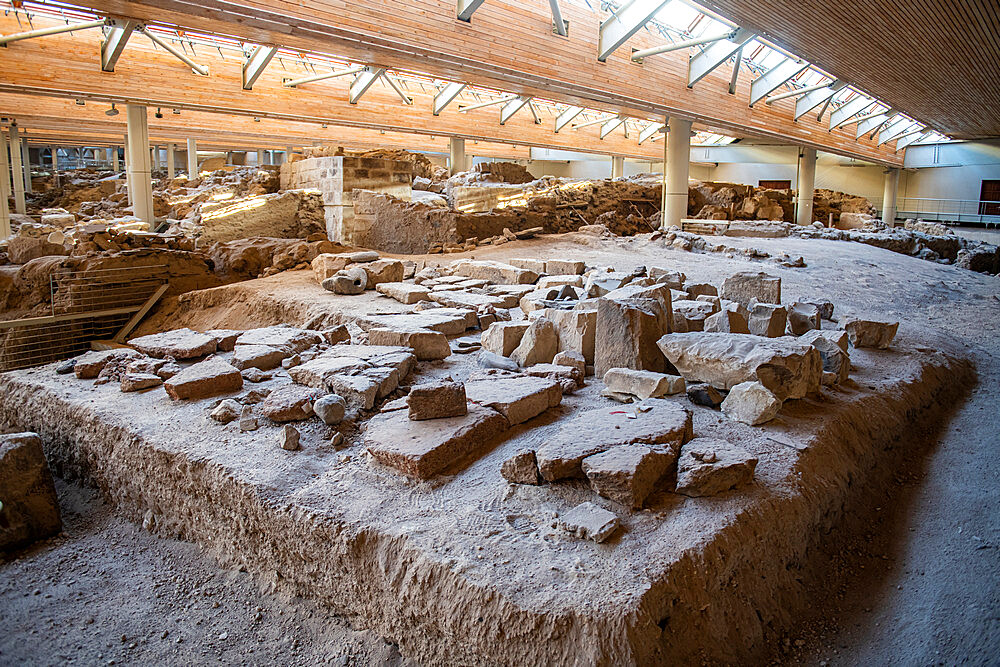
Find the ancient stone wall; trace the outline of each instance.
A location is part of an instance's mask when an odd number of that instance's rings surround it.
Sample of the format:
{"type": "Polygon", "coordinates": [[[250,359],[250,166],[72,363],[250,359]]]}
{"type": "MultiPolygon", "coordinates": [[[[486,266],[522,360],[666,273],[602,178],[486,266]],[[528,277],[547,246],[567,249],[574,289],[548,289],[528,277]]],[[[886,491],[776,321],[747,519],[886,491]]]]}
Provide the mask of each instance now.
{"type": "Polygon", "coordinates": [[[318,191],[291,190],[279,193],[253,196],[231,200],[205,202],[201,207],[202,228],[200,238],[204,242],[221,242],[256,236],[279,238],[305,238],[314,233],[326,231],[323,201],[318,191]]]}

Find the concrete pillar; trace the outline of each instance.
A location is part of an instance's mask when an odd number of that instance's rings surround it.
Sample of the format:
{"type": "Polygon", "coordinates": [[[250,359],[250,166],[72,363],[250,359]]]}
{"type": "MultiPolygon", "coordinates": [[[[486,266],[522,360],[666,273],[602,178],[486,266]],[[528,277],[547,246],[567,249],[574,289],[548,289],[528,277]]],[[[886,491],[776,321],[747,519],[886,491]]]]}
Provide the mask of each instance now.
{"type": "Polygon", "coordinates": [[[23,170],[24,174],[25,190],[28,194],[33,192],[31,177],[30,154],[27,137],[23,137],[21,140],[21,147],[23,170]]]}
{"type": "Polygon", "coordinates": [[[882,217],[883,221],[891,227],[895,225],[897,194],[900,175],[900,168],[889,168],[885,173],[884,194],[883,198],[882,217]]]}
{"type": "Polygon", "coordinates": [[[127,124],[129,155],[128,171],[131,177],[131,187],[134,188],[132,200],[133,214],[140,219],[152,225],[154,222],[151,179],[148,146],[149,146],[147,108],[141,105],[131,105],[127,106],[127,124]]]}
{"type": "Polygon", "coordinates": [[[451,137],[449,140],[449,162],[450,170],[452,175],[468,170],[467,164],[464,139],[451,137]]]}
{"type": "Polygon", "coordinates": [[[50,146],[51,160],[51,165],[53,176],[53,181],[54,187],[60,187],[60,178],[58,170],[58,161],[57,146],[50,146]]]}
{"type": "Polygon", "coordinates": [[[816,149],[802,147],[799,154],[798,177],[796,200],[796,223],[801,226],[810,226],[813,221],[813,206],[815,186],[816,149]]]}
{"type": "Polygon", "coordinates": [[[259,167],[265,165],[265,151],[262,149],[258,149],[256,153],[257,153],[257,166],[259,167]]]}
{"type": "Polygon", "coordinates": [[[198,177],[197,143],[195,138],[187,138],[187,173],[189,179],[194,179],[198,177]]]}
{"type": "Polygon", "coordinates": [[[10,192],[10,171],[8,161],[8,142],[6,134],[0,133],[0,241],[11,237],[10,215],[8,199],[10,192]]]}
{"type": "Polygon", "coordinates": [[[151,147],[151,169],[156,170],[161,168],[160,161],[160,153],[159,146],[155,145],[151,147]]]}
{"type": "Polygon", "coordinates": [[[692,121],[671,117],[668,122],[669,130],[665,143],[664,154],[665,159],[662,209],[665,213],[662,217],[661,227],[665,230],[671,226],[682,227],[681,219],[687,217],[689,178],[690,146],[692,121]]]}
{"type": "Polygon", "coordinates": [[[113,168],[116,172],[120,171],[121,167],[119,156],[119,151],[117,146],[113,146],[112,151],[113,168]]]}
{"type": "Polygon", "coordinates": [[[15,211],[20,214],[26,214],[24,171],[23,162],[22,143],[17,125],[12,124],[10,127],[9,140],[9,147],[14,196],[15,200],[15,211]]]}
{"type": "Polygon", "coordinates": [[[612,156],[611,161],[612,163],[611,178],[621,178],[624,174],[624,157],[612,156]]]}
{"type": "Polygon", "coordinates": [[[132,175],[129,167],[131,159],[129,145],[128,136],[124,135],[125,140],[123,145],[124,169],[126,181],[127,202],[132,206],[134,190],[132,183],[132,175]]]}
{"type": "Polygon", "coordinates": [[[166,146],[166,164],[168,180],[173,180],[175,176],[175,145],[169,142],[166,146]]]}

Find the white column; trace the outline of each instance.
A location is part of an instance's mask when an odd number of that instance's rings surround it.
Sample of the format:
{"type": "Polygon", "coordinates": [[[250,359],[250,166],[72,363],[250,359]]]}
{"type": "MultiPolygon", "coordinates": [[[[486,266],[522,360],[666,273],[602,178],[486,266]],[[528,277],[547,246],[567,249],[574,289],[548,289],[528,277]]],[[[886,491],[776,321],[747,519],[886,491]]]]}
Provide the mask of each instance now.
{"type": "Polygon", "coordinates": [[[55,187],[60,187],[60,178],[58,170],[58,163],[57,146],[50,146],[51,158],[51,164],[53,175],[53,182],[55,187]]]}
{"type": "Polygon", "coordinates": [[[14,124],[10,125],[9,142],[9,147],[14,196],[15,200],[15,211],[20,214],[26,214],[25,191],[23,161],[22,146],[18,127],[14,124]]]}
{"type": "Polygon", "coordinates": [[[151,147],[151,170],[160,169],[159,154],[159,146],[155,145],[151,147]]]}
{"type": "Polygon", "coordinates": [[[265,165],[265,151],[262,149],[257,149],[257,166],[259,167],[265,165]]]}
{"type": "Polygon", "coordinates": [[[8,199],[10,192],[10,173],[8,161],[8,141],[5,134],[0,133],[0,241],[11,237],[10,215],[8,199]]]}
{"type": "Polygon", "coordinates": [[[196,139],[192,138],[187,138],[187,171],[188,179],[196,179],[198,175],[197,144],[196,139]]]}
{"type": "Polygon", "coordinates": [[[119,154],[117,146],[113,146],[111,150],[112,152],[112,165],[115,172],[120,171],[121,165],[120,166],[119,154]]]}
{"type": "Polygon", "coordinates": [[[292,156],[294,151],[294,147],[290,146],[287,146],[285,151],[284,158],[284,162],[289,162],[291,157],[292,156]]]}
{"type": "Polygon", "coordinates": [[[452,175],[462,172],[467,170],[467,165],[465,147],[465,140],[461,138],[455,138],[453,137],[449,139],[449,161],[450,171],[452,175]]]}
{"type": "Polygon", "coordinates": [[[889,168],[885,173],[884,194],[883,198],[882,217],[883,221],[892,228],[896,215],[896,209],[898,186],[900,175],[900,169],[896,168],[889,168]]]}
{"type": "Polygon", "coordinates": [[[149,150],[147,108],[141,105],[127,105],[127,124],[129,155],[128,171],[131,177],[131,185],[134,190],[132,200],[133,212],[135,216],[151,225],[154,223],[150,166],[149,159],[149,150]]]}
{"type": "Polygon", "coordinates": [[[124,161],[124,169],[126,180],[127,201],[131,206],[133,202],[134,189],[132,183],[132,177],[130,167],[129,167],[131,160],[128,137],[128,135],[124,135],[123,153],[124,161]]]}
{"type": "Polygon", "coordinates": [[[25,187],[25,190],[28,194],[33,192],[31,177],[30,154],[27,137],[23,137],[21,140],[21,146],[23,166],[25,187]]]}
{"type": "Polygon", "coordinates": [[[175,145],[169,142],[166,146],[166,164],[168,180],[173,180],[175,176],[175,145]]]}
{"type": "Polygon", "coordinates": [[[612,163],[611,178],[621,178],[624,174],[624,157],[612,156],[611,161],[612,163]]]}
{"type": "Polygon", "coordinates": [[[813,206],[815,186],[816,154],[816,149],[804,147],[800,149],[799,157],[798,178],[796,200],[796,223],[801,226],[810,226],[813,221],[813,206]]]}
{"type": "Polygon", "coordinates": [[[663,209],[666,213],[662,217],[662,228],[666,229],[672,226],[682,227],[681,219],[687,217],[689,178],[690,145],[692,121],[671,117],[669,121],[669,131],[666,138],[665,153],[665,173],[663,209]]]}

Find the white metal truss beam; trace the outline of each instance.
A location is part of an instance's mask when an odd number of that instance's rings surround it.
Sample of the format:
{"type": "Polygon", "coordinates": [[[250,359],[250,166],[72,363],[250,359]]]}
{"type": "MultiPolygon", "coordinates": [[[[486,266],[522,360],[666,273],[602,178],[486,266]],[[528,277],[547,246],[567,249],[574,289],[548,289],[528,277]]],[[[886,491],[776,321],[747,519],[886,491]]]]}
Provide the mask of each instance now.
{"type": "Polygon", "coordinates": [[[846,82],[835,80],[826,86],[808,93],[800,97],[796,101],[794,119],[796,120],[824,102],[828,102],[836,94],[846,86],[846,82]]]}
{"type": "Polygon", "coordinates": [[[738,28],[732,38],[717,41],[689,59],[688,86],[690,88],[738,52],[748,42],[755,37],[753,32],[744,28],[738,28]]]}
{"type": "Polygon", "coordinates": [[[602,62],[639,30],[661,9],[671,0],[655,0],[651,2],[644,0],[627,0],[624,4],[601,24],[599,30],[598,60],[602,62]]]}
{"type": "Polygon", "coordinates": [[[135,21],[120,19],[108,19],[107,27],[100,47],[101,53],[101,70],[107,72],[113,72],[116,63],[133,31],[138,26],[135,21]]]}
{"type": "Polygon", "coordinates": [[[625,123],[625,119],[618,117],[607,121],[601,126],[600,133],[600,139],[603,139],[620,126],[625,123]]]}
{"type": "Polygon", "coordinates": [[[538,110],[533,102],[529,100],[528,108],[532,115],[534,120],[535,124],[541,124],[542,120],[538,111],[538,110]]]}
{"type": "Polygon", "coordinates": [[[568,23],[563,19],[558,0],[549,0],[552,15],[553,25],[553,30],[558,34],[565,37],[568,37],[568,23]]]}
{"type": "Polygon", "coordinates": [[[734,95],[736,92],[737,83],[742,63],[742,55],[744,47],[742,45],[736,53],[732,72],[728,91],[730,95],[734,95]]]}
{"type": "Polygon", "coordinates": [[[457,0],[457,18],[462,21],[469,22],[474,12],[483,4],[485,0],[457,0]]]}
{"type": "Polygon", "coordinates": [[[338,70],[327,73],[316,74],[296,79],[287,79],[283,81],[283,87],[294,87],[331,78],[358,74],[366,70],[366,66],[355,66],[342,70],[338,70]]]}
{"type": "Polygon", "coordinates": [[[793,97],[797,97],[825,89],[829,87],[829,83],[822,83],[814,85],[798,88],[778,94],[768,96],[765,100],[765,103],[769,105],[777,101],[793,97]]]}
{"type": "Polygon", "coordinates": [[[518,98],[512,95],[491,100],[459,108],[459,112],[467,112],[501,104],[504,104],[518,98]]]}
{"type": "Polygon", "coordinates": [[[141,26],[135,27],[145,34],[153,43],[167,51],[180,60],[189,67],[196,73],[203,76],[209,76],[209,70],[207,67],[197,64],[186,55],[177,49],[171,44],[157,35],[141,26]]]}
{"type": "MultiPolygon", "coordinates": [[[[500,113],[500,124],[503,125],[515,114],[521,109],[530,103],[531,97],[522,95],[509,100],[502,106],[500,113]]],[[[540,119],[536,118],[536,123],[540,122],[540,119]]]]}
{"type": "Polygon", "coordinates": [[[277,47],[260,45],[255,47],[251,53],[246,57],[242,65],[242,88],[245,90],[251,90],[253,85],[262,73],[277,52],[277,47]]]}
{"type": "Polygon", "coordinates": [[[663,123],[650,123],[638,134],[638,144],[641,145],[652,137],[662,129],[666,125],[663,123]]]}
{"type": "Polygon", "coordinates": [[[803,61],[789,58],[770,69],[751,83],[750,102],[751,107],[782,85],[809,68],[809,64],[803,61]]]}
{"type": "Polygon", "coordinates": [[[445,85],[435,96],[433,100],[432,107],[433,115],[437,116],[453,101],[458,97],[465,88],[467,84],[451,82],[445,85]]]}
{"type": "Polygon", "coordinates": [[[874,132],[884,125],[891,117],[895,115],[895,111],[890,109],[883,112],[875,113],[860,119],[856,129],[856,138],[859,138],[866,134],[874,132]]]}
{"type": "Polygon", "coordinates": [[[917,123],[908,118],[903,117],[885,126],[878,136],[877,146],[881,146],[904,135],[910,130],[914,129],[917,123]]]}
{"type": "Polygon", "coordinates": [[[557,133],[584,111],[584,107],[574,106],[569,106],[556,117],[554,128],[554,132],[557,133]]]}
{"type": "Polygon", "coordinates": [[[0,36],[0,46],[5,46],[12,42],[33,38],[64,33],[79,30],[95,28],[105,25],[105,19],[92,20],[94,21],[70,23],[65,25],[46,28],[8,35],[0,36]]]}
{"type": "Polygon", "coordinates": [[[875,99],[859,94],[830,113],[830,129],[833,130],[845,124],[856,115],[862,112],[870,106],[875,103],[875,99]]]}
{"type": "Polygon", "coordinates": [[[645,58],[651,56],[701,45],[713,43],[725,39],[730,39],[734,37],[736,30],[724,34],[681,41],[666,45],[647,49],[634,51],[631,57],[633,61],[640,62],[645,58]]]}
{"type": "Polygon", "coordinates": [[[407,95],[406,91],[402,87],[397,79],[383,72],[382,78],[399,96],[404,103],[408,105],[412,105],[413,101],[411,97],[407,95]]]}
{"type": "Polygon", "coordinates": [[[351,84],[349,91],[349,104],[357,104],[360,99],[385,72],[385,68],[369,67],[365,67],[357,76],[351,84]]]}
{"type": "Polygon", "coordinates": [[[923,128],[906,133],[898,138],[895,150],[897,152],[905,148],[922,140],[932,132],[929,128],[923,128]]]}
{"type": "Polygon", "coordinates": [[[618,116],[606,116],[604,117],[574,125],[572,129],[576,130],[604,123],[617,117],[618,116]]]}

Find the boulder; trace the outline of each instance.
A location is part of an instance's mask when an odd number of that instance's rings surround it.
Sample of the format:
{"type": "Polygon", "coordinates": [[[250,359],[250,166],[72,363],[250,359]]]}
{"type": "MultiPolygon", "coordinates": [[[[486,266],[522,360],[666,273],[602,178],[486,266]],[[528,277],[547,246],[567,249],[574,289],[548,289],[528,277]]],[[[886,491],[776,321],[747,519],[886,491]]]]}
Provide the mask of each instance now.
{"type": "Polygon", "coordinates": [[[811,330],[820,329],[820,312],[819,307],[811,303],[799,302],[795,302],[790,307],[787,314],[788,320],[788,328],[791,334],[796,336],[800,336],[811,330]]]}
{"type": "Polygon", "coordinates": [[[733,420],[752,425],[762,424],[775,418],[781,407],[781,400],[761,383],[757,381],[749,381],[738,384],[731,389],[721,405],[722,412],[728,417],[733,420]]]}
{"type": "Polygon", "coordinates": [[[404,268],[403,263],[397,260],[383,259],[373,261],[358,265],[367,275],[366,289],[373,289],[377,285],[381,283],[398,283],[403,280],[404,268]]]}
{"type": "Polygon", "coordinates": [[[300,449],[300,433],[295,427],[289,424],[285,424],[281,430],[279,436],[279,446],[283,449],[289,451],[295,451],[300,449]]]}
{"type": "Polygon", "coordinates": [[[428,288],[418,285],[402,282],[380,282],[375,285],[376,291],[397,301],[403,304],[410,305],[427,299],[430,292],[428,288]]]}
{"type": "Polygon", "coordinates": [[[713,333],[668,334],[659,340],[658,344],[664,355],[688,382],[706,382],[719,389],[730,389],[741,383],[758,380],[782,401],[788,398],[800,398],[819,390],[822,370],[822,361],[818,351],[810,345],[791,337],[773,338],[741,334],[713,333]]]}
{"type": "Polygon", "coordinates": [[[627,444],[613,447],[602,452],[583,459],[582,468],[593,489],[600,495],[634,509],[641,508],[649,494],[654,490],[656,483],[664,474],[676,458],[676,453],[655,449],[645,445],[627,444]]]}
{"type": "Polygon", "coordinates": [[[407,397],[408,415],[410,419],[415,421],[463,416],[468,412],[468,406],[465,387],[462,383],[450,381],[437,381],[413,385],[407,397]]]}
{"type": "Polygon", "coordinates": [[[346,413],[346,402],[343,398],[336,394],[326,394],[315,400],[312,405],[314,413],[323,420],[327,425],[337,425],[343,420],[346,413]]]}
{"type": "Polygon", "coordinates": [[[784,336],[786,327],[787,315],[786,309],[780,305],[765,303],[752,303],[749,308],[748,327],[751,334],[773,338],[784,336]]]}
{"type": "Polygon", "coordinates": [[[725,299],[739,303],[748,308],[753,300],[764,303],[781,304],[781,278],[761,272],[747,271],[741,271],[727,278],[722,285],[720,296],[725,299]]]}
{"type": "Polygon", "coordinates": [[[308,418],[314,414],[312,402],[316,397],[318,392],[314,389],[292,384],[271,391],[260,406],[261,413],[273,421],[278,422],[300,421],[308,418]]]}
{"type": "Polygon", "coordinates": [[[867,320],[849,319],[842,323],[852,345],[857,348],[869,347],[881,349],[887,349],[897,333],[899,322],[891,323],[867,320]]]}
{"type": "Polygon", "coordinates": [[[669,322],[659,300],[647,298],[613,299],[603,298],[598,300],[594,357],[595,373],[602,377],[610,368],[628,368],[661,372],[666,371],[666,363],[656,344],[657,339],[669,330],[669,322]]]}
{"type": "Polygon", "coordinates": [[[534,450],[522,449],[503,462],[501,466],[501,474],[510,484],[520,484],[537,485],[542,482],[538,472],[534,450]]]}
{"type": "Polygon", "coordinates": [[[543,317],[538,317],[532,321],[524,332],[518,345],[508,356],[522,367],[526,367],[539,363],[550,363],[559,349],[559,339],[555,325],[549,320],[543,317]]]}
{"type": "Polygon", "coordinates": [[[641,399],[661,397],[684,392],[686,388],[684,378],[677,376],[648,371],[623,368],[611,368],[605,374],[603,380],[609,390],[621,394],[629,394],[641,399]]]}
{"type": "Polygon", "coordinates": [[[509,357],[518,346],[529,326],[529,322],[523,321],[516,322],[504,321],[499,321],[490,325],[481,335],[482,349],[504,357],[509,357]]]}
{"type": "Polygon", "coordinates": [[[202,357],[217,351],[219,339],[209,334],[196,332],[187,328],[183,328],[130,339],[127,343],[138,351],[153,357],[162,358],[168,356],[182,360],[202,357]]]}
{"type": "Polygon", "coordinates": [[[511,265],[496,261],[463,259],[453,263],[450,268],[454,275],[485,280],[495,284],[506,284],[510,285],[535,283],[539,277],[537,272],[515,267],[511,265]]]}
{"type": "Polygon", "coordinates": [[[590,502],[583,502],[559,517],[558,523],[563,529],[577,537],[584,539],[590,539],[599,543],[605,541],[612,536],[618,527],[618,519],[616,515],[590,502]]]}
{"type": "Polygon", "coordinates": [[[710,496],[751,484],[758,459],[741,447],[720,439],[700,437],[691,440],[682,447],[678,462],[676,492],[691,497],[710,496]]]}
{"type": "Polygon", "coordinates": [[[57,534],[61,529],[61,515],[53,481],[43,450],[41,439],[35,432],[0,434],[0,520],[0,551],[8,551],[28,545],[38,540],[57,534]]]}
{"type": "Polygon", "coordinates": [[[238,391],[243,385],[243,378],[238,369],[222,359],[214,358],[196,363],[184,369],[166,381],[164,387],[168,395],[174,400],[207,398],[216,395],[238,391]]]}
{"type": "Polygon", "coordinates": [[[464,389],[469,401],[491,408],[504,416],[510,425],[515,425],[526,421],[559,404],[562,399],[562,388],[560,382],[544,377],[525,376],[510,374],[502,374],[486,376],[476,374],[471,376],[464,389]]]}

